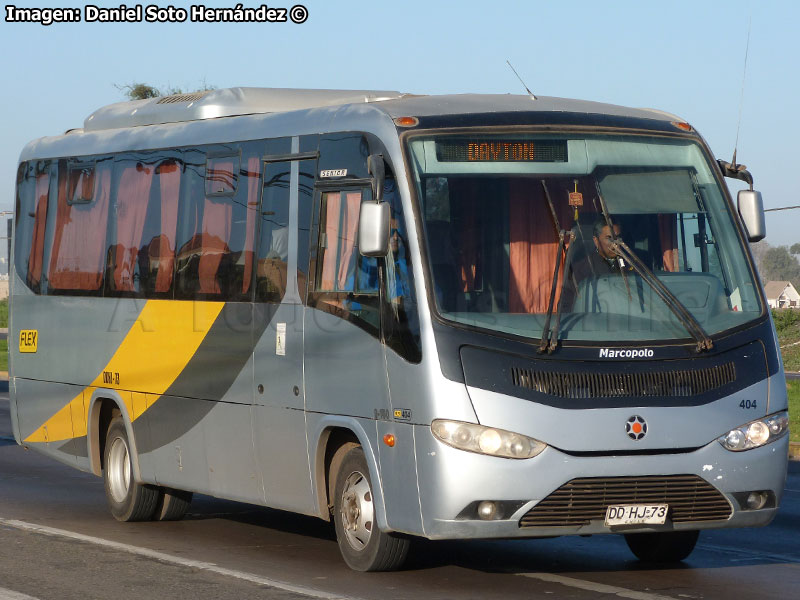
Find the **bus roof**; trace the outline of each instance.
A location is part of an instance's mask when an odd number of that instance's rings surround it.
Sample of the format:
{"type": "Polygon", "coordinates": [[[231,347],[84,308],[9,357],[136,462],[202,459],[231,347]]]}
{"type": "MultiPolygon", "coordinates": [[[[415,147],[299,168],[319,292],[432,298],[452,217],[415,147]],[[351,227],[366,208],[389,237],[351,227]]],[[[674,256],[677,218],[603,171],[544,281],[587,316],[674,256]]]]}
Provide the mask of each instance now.
{"type": "Polygon", "coordinates": [[[674,121],[680,119],[674,115],[650,109],[639,109],[595,102],[541,96],[534,99],[527,95],[471,94],[422,96],[382,90],[322,90],[236,87],[112,104],[96,110],[85,121],[83,131],[88,132],[129,127],[193,121],[223,117],[283,112],[362,103],[374,103],[391,117],[504,112],[562,112],[596,114],[674,121]]]}
{"type": "Polygon", "coordinates": [[[679,117],[658,110],[633,108],[601,103],[551,97],[504,94],[414,95],[391,91],[365,90],[322,90],[247,88],[238,87],[112,104],[97,110],[88,117],[82,129],[72,129],[61,135],[32,140],[21,151],[18,161],[157,148],[339,131],[348,127],[370,132],[396,130],[391,120],[403,116],[438,119],[466,123],[471,114],[480,124],[495,115],[504,119],[518,115],[520,123],[590,121],[612,118],[617,125],[629,119],[646,128],[662,129],[671,122],[682,121],[679,117]]]}

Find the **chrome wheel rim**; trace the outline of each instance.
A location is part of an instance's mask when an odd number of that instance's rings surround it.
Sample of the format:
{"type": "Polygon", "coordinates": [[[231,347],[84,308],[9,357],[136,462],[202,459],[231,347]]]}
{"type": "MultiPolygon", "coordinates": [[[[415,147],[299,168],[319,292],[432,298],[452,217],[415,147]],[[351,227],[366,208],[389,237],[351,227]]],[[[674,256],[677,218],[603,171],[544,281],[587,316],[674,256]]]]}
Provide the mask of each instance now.
{"type": "Polygon", "coordinates": [[[374,505],[369,480],[361,473],[357,471],[350,474],[345,482],[341,498],[340,517],[347,542],[355,551],[362,551],[368,544],[372,534],[374,523],[374,505]]]}
{"type": "Polygon", "coordinates": [[[109,489],[112,497],[116,502],[121,503],[126,499],[130,485],[131,475],[131,471],[128,448],[126,442],[121,438],[118,437],[113,440],[111,448],[108,455],[108,473],[109,489]]]}

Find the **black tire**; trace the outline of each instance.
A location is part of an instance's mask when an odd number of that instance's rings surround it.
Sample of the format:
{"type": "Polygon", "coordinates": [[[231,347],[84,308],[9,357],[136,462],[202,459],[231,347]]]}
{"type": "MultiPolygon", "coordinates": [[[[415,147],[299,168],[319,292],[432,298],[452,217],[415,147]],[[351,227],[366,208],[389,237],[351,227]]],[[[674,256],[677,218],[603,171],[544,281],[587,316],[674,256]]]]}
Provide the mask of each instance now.
{"type": "Polygon", "coordinates": [[[153,516],[153,521],[176,521],[183,518],[191,505],[192,497],[192,492],[188,492],[169,488],[160,488],[158,501],[153,516]]]}
{"type": "Polygon", "coordinates": [[[117,520],[125,522],[150,520],[154,515],[159,497],[159,490],[157,486],[142,484],[134,481],[130,446],[123,420],[118,417],[111,421],[107,434],[104,455],[104,479],[106,496],[112,514],[117,520]]]}
{"type": "Polygon", "coordinates": [[[630,549],[639,560],[650,563],[673,563],[682,561],[690,555],[696,545],[699,535],[699,530],[689,531],[659,532],[649,533],[625,534],[625,539],[630,549]]]}
{"type": "Polygon", "coordinates": [[[338,543],[342,556],[349,567],[357,571],[388,571],[400,569],[406,558],[410,543],[410,539],[381,531],[377,526],[370,475],[362,448],[358,446],[346,446],[339,450],[347,454],[343,456],[335,456],[331,464],[330,483],[333,490],[333,515],[338,543]]]}

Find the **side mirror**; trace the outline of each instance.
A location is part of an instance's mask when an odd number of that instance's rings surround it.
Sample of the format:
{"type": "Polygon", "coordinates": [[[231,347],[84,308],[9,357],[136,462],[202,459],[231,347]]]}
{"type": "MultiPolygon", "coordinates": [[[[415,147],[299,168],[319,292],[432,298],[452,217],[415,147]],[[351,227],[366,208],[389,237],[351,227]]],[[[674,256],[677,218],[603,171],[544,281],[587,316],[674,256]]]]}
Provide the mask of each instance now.
{"type": "Polygon", "coordinates": [[[367,257],[381,257],[386,255],[389,249],[390,223],[390,205],[386,202],[372,202],[368,201],[362,203],[360,207],[358,237],[358,246],[360,254],[367,257]]]}
{"type": "Polygon", "coordinates": [[[385,164],[382,155],[378,154],[368,155],[367,162],[368,173],[372,176],[372,194],[374,202],[380,202],[382,199],[385,180],[385,164]]]}
{"type": "Polygon", "coordinates": [[[766,235],[765,217],[761,193],[753,190],[740,190],[737,197],[738,211],[745,226],[749,242],[756,242],[762,240],[766,235]]]}

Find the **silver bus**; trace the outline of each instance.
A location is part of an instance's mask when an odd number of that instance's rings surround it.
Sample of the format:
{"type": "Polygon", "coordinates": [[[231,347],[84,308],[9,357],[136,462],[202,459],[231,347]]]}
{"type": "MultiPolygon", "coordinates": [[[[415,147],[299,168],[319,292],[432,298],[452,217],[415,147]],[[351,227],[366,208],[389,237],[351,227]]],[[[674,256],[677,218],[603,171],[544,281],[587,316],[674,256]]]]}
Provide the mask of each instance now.
{"type": "Polygon", "coordinates": [[[401,566],[413,539],[519,538],[614,533],[622,535],[642,561],[670,562],[687,558],[703,529],[767,525],[777,512],[786,476],[788,439],[787,396],[776,335],[746,242],[764,237],[763,209],[746,168],[714,159],[706,143],[689,123],[665,112],[562,99],[507,95],[414,96],[394,92],[234,88],[109,105],[89,115],[82,128],[32,142],[21,153],[18,170],[11,292],[10,407],[17,443],[104,478],[110,512],[121,521],[180,519],[195,492],[333,520],[343,559],[355,570],[389,570],[401,566]],[[723,176],[750,182],[734,206],[723,176]]]}

